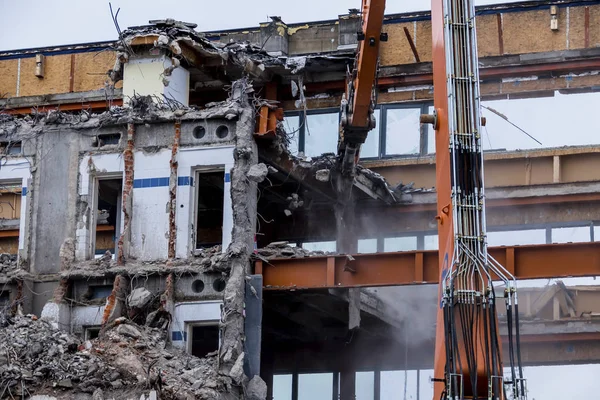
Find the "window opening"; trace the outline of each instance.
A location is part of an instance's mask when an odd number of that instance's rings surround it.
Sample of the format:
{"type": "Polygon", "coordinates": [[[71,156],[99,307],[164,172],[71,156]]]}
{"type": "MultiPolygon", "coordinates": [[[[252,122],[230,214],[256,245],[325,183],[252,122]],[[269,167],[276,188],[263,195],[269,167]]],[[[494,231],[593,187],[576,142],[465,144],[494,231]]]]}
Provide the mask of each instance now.
{"type": "Polygon", "coordinates": [[[10,306],[10,292],[8,291],[1,291],[0,294],[0,311],[10,306]]]}
{"type": "Polygon", "coordinates": [[[96,199],[97,209],[95,232],[94,253],[96,258],[101,257],[109,250],[113,258],[116,253],[117,242],[120,235],[121,213],[122,185],[122,178],[117,179],[97,179],[96,199]]]}
{"type": "Polygon", "coordinates": [[[16,257],[18,252],[20,229],[21,204],[23,200],[22,193],[22,188],[20,184],[5,183],[0,185],[0,230],[2,234],[0,238],[0,253],[3,259],[7,257],[16,262],[16,257]]]}
{"type": "Polygon", "coordinates": [[[100,326],[91,326],[85,328],[84,335],[85,340],[91,340],[97,338],[99,335],[101,328],[100,326]]]}
{"type": "Polygon", "coordinates": [[[304,129],[304,151],[305,155],[311,157],[318,156],[324,153],[335,153],[337,149],[337,144],[339,133],[339,112],[326,112],[324,113],[309,113],[306,117],[306,123],[304,129]]]}
{"type": "Polygon", "coordinates": [[[2,154],[7,155],[18,155],[22,153],[22,142],[20,141],[1,141],[0,144],[0,150],[2,154]]]}
{"type": "Polygon", "coordinates": [[[206,356],[207,354],[218,350],[219,346],[219,329],[218,324],[207,324],[205,325],[193,325],[191,328],[191,354],[201,358],[206,356]]]}
{"type": "Polygon", "coordinates": [[[210,247],[222,243],[222,238],[224,190],[224,170],[207,172],[203,171],[198,171],[196,181],[197,188],[196,241],[196,248],[210,247]]]}
{"type": "Polygon", "coordinates": [[[97,137],[96,147],[101,147],[109,145],[118,145],[121,137],[121,133],[112,133],[110,134],[99,134],[97,137]]]}
{"type": "Polygon", "coordinates": [[[99,299],[104,299],[110,296],[111,292],[112,294],[113,286],[111,285],[91,285],[93,286],[89,286],[88,291],[90,294],[89,298],[90,300],[99,299]]]}

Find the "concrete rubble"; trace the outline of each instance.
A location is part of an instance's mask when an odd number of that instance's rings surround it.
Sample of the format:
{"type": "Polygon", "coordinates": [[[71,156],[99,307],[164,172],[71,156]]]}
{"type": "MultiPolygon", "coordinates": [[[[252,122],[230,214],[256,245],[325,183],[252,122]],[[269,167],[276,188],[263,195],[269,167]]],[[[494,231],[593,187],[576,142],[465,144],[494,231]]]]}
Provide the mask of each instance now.
{"type": "Polygon", "coordinates": [[[84,342],[55,328],[47,321],[28,315],[6,319],[0,330],[0,370],[2,397],[18,397],[22,394],[51,396],[58,399],[139,399],[141,394],[160,399],[219,399],[220,394],[229,391],[233,379],[217,372],[217,358],[215,352],[201,359],[167,346],[165,331],[135,324],[121,317],[105,328],[98,338],[84,342]]]}
{"type": "Polygon", "coordinates": [[[333,252],[315,251],[310,251],[303,248],[302,247],[292,246],[286,241],[282,241],[280,242],[275,242],[271,243],[265,247],[256,250],[255,257],[259,259],[263,259],[267,260],[277,258],[292,258],[315,257],[327,255],[338,254],[333,252]]]}

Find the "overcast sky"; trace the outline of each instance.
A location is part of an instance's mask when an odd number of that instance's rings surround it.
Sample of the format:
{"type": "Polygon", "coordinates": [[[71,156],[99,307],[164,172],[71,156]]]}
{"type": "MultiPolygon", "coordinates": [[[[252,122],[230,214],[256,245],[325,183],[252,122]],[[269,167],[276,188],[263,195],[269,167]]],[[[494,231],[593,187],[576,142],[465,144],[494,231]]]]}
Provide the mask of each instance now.
{"type": "MultiPolygon", "coordinates": [[[[281,16],[284,21],[290,23],[334,19],[340,14],[345,14],[349,8],[360,8],[362,0],[304,0],[300,1],[278,0],[218,0],[214,1],[202,0],[113,0],[112,5],[115,12],[120,6],[119,23],[122,29],[131,26],[147,24],[148,20],[170,18],[198,24],[198,30],[207,31],[256,26],[261,22],[267,21],[269,16],[281,16]]],[[[0,0],[0,50],[9,50],[48,46],[111,40],[115,39],[117,34],[111,19],[107,0],[0,0]]],[[[430,10],[430,0],[388,0],[385,13],[391,13],[430,10]]],[[[512,0],[476,0],[476,4],[506,3],[512,0]]]]}

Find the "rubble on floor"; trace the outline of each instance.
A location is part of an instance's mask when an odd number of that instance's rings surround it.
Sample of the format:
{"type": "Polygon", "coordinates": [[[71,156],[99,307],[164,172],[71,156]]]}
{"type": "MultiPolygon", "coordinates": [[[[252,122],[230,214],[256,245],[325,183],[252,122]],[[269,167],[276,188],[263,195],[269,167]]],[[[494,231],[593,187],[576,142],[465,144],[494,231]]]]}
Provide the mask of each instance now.
{"type": "Polygon", "coordinates": [[[5,274],[6,274],[18,268],[18,258],[16,254],[10,254],[2,253],[4,254],[0,254],[0,273],[5,274]]]}
{"type": "Polygon", "coordinates": [[[300,247],[292,246],[286,241],[280,241],[271,243],[265,247],[256,250],[255,257],[261,259],[292,258],[314,257],[327,255],[338,254],[333,252],[315,251],[310,251],[300,247]]]}
{"type": "Polygon", "coordinates": [[[219,399],[219,393],[228,393],[232,381],[230,377],[218,374],[216,351],[201,359],[175,349],[167,348],[166,331],[137,325],[124,318],[117,319],[96,339],[82,342],[77,338],[55,328],[47,321],[29,315],[5,318],[0,329],[0,390],[5,391],[0,397],[43,394],[63,399],[73,399],[76,393],[80,393],[79,398],[100,399],[139,399],[141,394],[155,391],[158,399],[219,399]]]}
{"type": "Polygon", "coordinates": [[[68,268],[63,270],[60,275],[64,278],[77,278],[102,277],[108,275],[112,276],[120,274],[128,275],[134,273],[138,275],[157,273],[194,273],[217,272],[228,272],[228,259],[231,255],[230,251],[223,253],[221,244],[212,247],[195,250],[190,258],[184,259],[141,261],[127,259],[125,265],[118,265],[117,261],[113,259],[112,255],[108,250],[105,255],[97,259],[78,262],[74,263],[68,268]]]}

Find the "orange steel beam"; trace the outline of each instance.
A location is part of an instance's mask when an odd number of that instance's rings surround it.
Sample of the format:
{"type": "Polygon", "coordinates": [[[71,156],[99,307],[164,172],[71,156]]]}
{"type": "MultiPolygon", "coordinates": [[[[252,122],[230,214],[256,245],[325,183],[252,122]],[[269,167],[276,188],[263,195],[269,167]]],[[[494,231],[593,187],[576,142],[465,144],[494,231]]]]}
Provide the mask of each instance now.
{"type": "MultiPolygon", "coordinates": [[[[523,65],[480,67],[480,80],[493,79],[497,79],[505,77],[510,77],[551,73],[574,72],[592,70],[600,68],[600,59],[585,60],[559,61],[550,63],[523,65]]],[[[399,76],[379,77],[377,83],[380,88],[392,86],[415,85],[422,85],[432,84],[433,80],[433,73],[417,73],[415,74],[407,74],[399,76]]],[[[306,83],[307,92],[315,92],[329,90],[341,90],[345,88],[345,84],[343,80],[334,81],[306,83]]]]}
{"type": "MultiPolygon", "coordinates": [[[[348,255],[342,255],[255,261],[255,274],[263,274],[263,283],[265,290],[317,289],[322,288],[383,286],[422,284],[435,284],[439,282],[439,251],[414,251],[406,252],[348,255]]],[[[496,247],[489,248],[489,253],[519,279],[559,278],[590,276],[600,275],[600,242],[496,247]]]]}
{"type": "MultiPolygon", "coordinates": [[[[32,106],[27,107],[9,108],[2,111],[2,113],[24,115],[31,114],[33,111],[38,112],[47,112],[53,110],[67,111],[90,110],[96,111],[103,110],[107,110],[109,107],[109,103],[104,100],[99,101],[94,101],[55,105],[50,105],[34,107],[32,106]]],[[[113,106],[122,106],[124,100],[120,99],[114,99],[111,104],[113,106]]]]}

